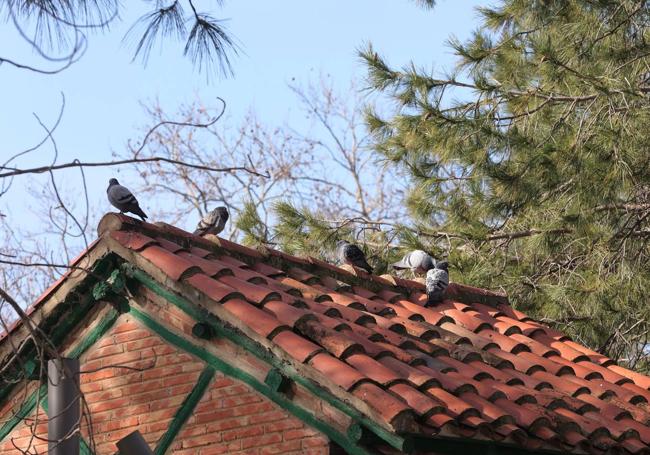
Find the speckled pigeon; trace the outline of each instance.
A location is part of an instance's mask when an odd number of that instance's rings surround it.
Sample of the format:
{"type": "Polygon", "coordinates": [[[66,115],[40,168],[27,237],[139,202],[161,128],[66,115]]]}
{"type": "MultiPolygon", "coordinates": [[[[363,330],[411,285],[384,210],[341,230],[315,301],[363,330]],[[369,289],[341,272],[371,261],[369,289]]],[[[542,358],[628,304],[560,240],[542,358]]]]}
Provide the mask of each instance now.
{"type": "Polygon", "coordinates": [[[422,274],[433,268],[435,264],[435,260],[427,253],[421,250],[414,250],[405,255],[401,260],[393,264],[392,263],[393,268],[398,270],[405,269],[409,269],[415,273],[422,274]]]}
{"type": "Polygon", "coordinates": [[[449,283],[448,264],[445,260],[440,262],[436,263],[435,268],[428,270],[425,283],[426,284],[427,300],[427,306],[435,305],[443,300],[443,297],[449,283]]]}
{"type": "Polygon", "coordinates": [[[194,232],[195,235],[201,235],[210,234],[217,235],[222,232],[229,217],[229,213],[226,207],[221,206],[216,208],[202,218],[198,224],[196,229],[194,232]]]}
{"type": "Polygon", "coordinates": [[[109,185],[107,189],[108,201],[122,213],[132,213],[140,217],[144,221],[146,220],[147,216],[140,207],[138,202],[134,195],[125,187],[119,184],[118,180],[112,177],[109,181],[109,185]]]}
{"type": "Polygon", "coordinates": [[[337,243],[337,257],[341,262],[355,266],[363,269],[372,274],[372,267],[367,262],[364,253],[359,247],[344,240],[339,240],[337,243]]]}

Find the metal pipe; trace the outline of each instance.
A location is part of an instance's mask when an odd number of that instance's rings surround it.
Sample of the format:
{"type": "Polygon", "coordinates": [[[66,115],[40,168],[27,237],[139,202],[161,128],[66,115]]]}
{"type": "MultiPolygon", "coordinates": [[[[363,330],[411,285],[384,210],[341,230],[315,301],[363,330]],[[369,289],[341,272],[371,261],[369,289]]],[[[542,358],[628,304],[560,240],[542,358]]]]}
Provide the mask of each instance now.
{"type": "Polygon", "coordinates": [[[120,455],[153,455],[152,451],[139,431],[137,429],[116,443],[120,455]]]}
{"type": "Polygon", "coordinates": [[[79,455],[80,449],[80,437],[79,432],[80,418],[79,359],[60,358],[60,359],[48,360],[48,455],[79,455]]]}

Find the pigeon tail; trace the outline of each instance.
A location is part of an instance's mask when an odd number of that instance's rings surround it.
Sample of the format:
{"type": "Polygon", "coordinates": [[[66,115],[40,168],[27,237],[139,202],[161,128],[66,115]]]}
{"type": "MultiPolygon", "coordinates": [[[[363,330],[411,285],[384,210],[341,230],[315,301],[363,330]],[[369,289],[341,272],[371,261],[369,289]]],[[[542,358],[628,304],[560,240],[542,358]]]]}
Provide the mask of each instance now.
{"type": "Polygon", "coordinates": [[[142,219],[143,222],[146,222],[146,220],[148,217],[142,209],[138,206],[136,206],[130,211],[142,219]]]}
{"type": "Polygon", "coordinates": [[[359,263],[357,266],[365,270],[370,274],[372,274],[373,270],[373,269],[364,259],[364,261],[359,263]]]}

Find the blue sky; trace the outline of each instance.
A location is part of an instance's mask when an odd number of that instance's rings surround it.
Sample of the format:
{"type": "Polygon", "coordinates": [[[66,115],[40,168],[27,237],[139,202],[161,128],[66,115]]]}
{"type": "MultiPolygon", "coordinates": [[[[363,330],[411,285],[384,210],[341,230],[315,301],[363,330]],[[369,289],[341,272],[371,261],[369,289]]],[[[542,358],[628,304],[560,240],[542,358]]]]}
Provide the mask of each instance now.
{"type": "MultiPolygon", "coordinates": [[[[131,62],[133,50],[123,44],[121,39],[132,23],[146,11],[147,3],[129,1],[120,21],[106,34],[89,36],[89,50],[79,62],[61,74],[46,76],[15,69],[5,65],[0,68],[0,160],[37,143],[44,134],[32,115],[36,112],[47,125],[53,122],[60,106],[61,92],[66,96],[66,108],[62,122],[56,133],[60,163],[77,158],[86,161],[110,160],[112,151],[122,152],[128,139],[139,139],[143,126],[148,122],[139,103],[157,98],[169,112],[199,97],[207,103],[219,95],[228,102],[228,114],[235,123],[249,108],[254,108],[262,121],[277,124],[290,119],[298,104],[286,86],[290,80],[302,83],[317,79],[320,74],[328,74],[337,86],[347,87],[351,80],[360,80],[366,73],[356,54],[358,48],[369,42],[393,64],[402,65],[413,61],[420,65],[443,69],[452,65],[450,50],[443,44],[451,34],[464,38],[476,25],[475,6],[483,2],[476,1],[440,0],[434,10],[419,9],[412,0],[294,1],[225,0],[223,9],[214,11],[215,16],[227,19],[227,27],[240,44],[242,53],[233,59],[234,77],[229,79],[212,78],[209,82],[182,56],[181,45],[168,44],[159,55],[155,49],[147,67],[131,62]]],[[[0,55],[28,62],[35,60],[32,53],[7,23],[0,26],[0,55]]],[[[0,212],[11,214],[17,223],[28,222],[30,206],[21,191],[12,191],[0,200],[0,212]]],[[[91,204],[105,204],[104,188],[111,172],[104,169],[87,171],[90,182],[91,204]]],[[[52,148],[43,148],[18,162],[21,166],[38,166],[52,161],[52,148]]],[[[31,185],[34,177],[22,177],[19,183],[31,185]]],[[[70,174],[72,183],[77,174],[70,174]]]]}

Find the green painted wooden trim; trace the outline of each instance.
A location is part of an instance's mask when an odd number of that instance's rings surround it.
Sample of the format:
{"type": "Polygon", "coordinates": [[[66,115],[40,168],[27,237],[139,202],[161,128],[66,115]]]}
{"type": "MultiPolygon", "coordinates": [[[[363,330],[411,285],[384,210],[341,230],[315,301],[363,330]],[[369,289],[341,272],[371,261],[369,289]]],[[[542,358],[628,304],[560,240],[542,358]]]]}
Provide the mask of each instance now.
{"type": "Polygon", "coordinates": [[[211,366],[207,366],[201,373],[194,387],[185,399],[176,413],[166,432],[162,436],[158,442],[154,452],[155,455],[163,455],[172,443],[184,424],[190,416],[198,403],[203,396],[216,371],[211,366]]]}
{"type": "Polygon", "coordinates": [[[273,391],[281,393],[286,393],[290,386],[290,380],[283,375],[277,368],[272,368],[267,374],[264,381],[273,391]]]}
{"type": "Polygon", "coordinates": [[[169,343],[203,360],[216,370],[220,371],[226,375],[244,382],[298,418],[311,427],[319,431],[338,444],[345,448],[348,453],[354,455],[371,455],[367,450],[356,445],[340,432],[322,421],[308,411],[292,402],[282,394],[275,391],[249,374],[222,360],[206,350],[192,343],[186,339],[174,333],[135,307],[131,307],[131,313],[134,317],[169,343]]]}
{"type": "Polygon", "coordinates": [[[179,308],[195,320],[209,324],[218,336],[223,336],[279,370],[288,378],[299,384],[317,396],[352,418],[360,422],[388,444],[399,450],[404,451],[408,443],[405,439],[381,427],[352,407],[332,395],[317,384],[303,377],[292,367],[281,361],[257,343],[233,329],[225,325],[217,318],[207,310],[199,307],[165,288],[147,274],[129,264],[125,264],[128,274],[154,292],[179,308]]]}
{"type": "Polygon", "coordinates": [[[83,437],[80,436],[80,455],[94,455],[94,452],[93,452],[85,441],[83,437]]]}
{"type": "Polygon", "coordinates": [[[110,308],[105,316],[100,321],[67,355],[67,357],[74,358],[79,358],[84,353],[106,333],[113,325],[120,315],[114,308],[110,308]]]}
{"type": "Polygon", "coordinates": [[[2,441],[21,421],[32,413],[40,396],[46,396],[47,390],[47,386],[44,384],[27,397],[18,411],[5,422],[0,429],[0,441],[2,441]]]}
{"type": "Polygon", "coordinates": [[[192,334],[196,337],[202,339],[208,340],[213,338],[212,328],[207,324],[198,322],[192,326],[192,334]]]}

